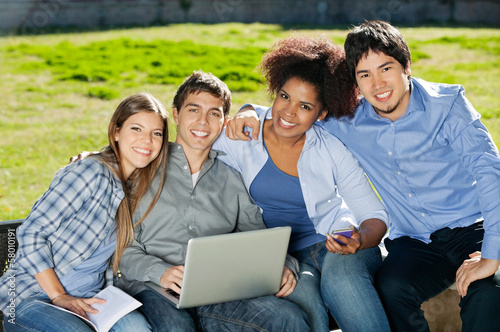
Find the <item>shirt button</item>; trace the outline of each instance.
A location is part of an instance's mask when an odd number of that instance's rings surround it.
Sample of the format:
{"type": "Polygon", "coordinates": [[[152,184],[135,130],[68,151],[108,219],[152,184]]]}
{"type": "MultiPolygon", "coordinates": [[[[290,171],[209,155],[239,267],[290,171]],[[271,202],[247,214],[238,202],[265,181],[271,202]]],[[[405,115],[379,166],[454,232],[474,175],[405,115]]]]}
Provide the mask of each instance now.
{"type": "Polygon", "coordinates": [[[392,122],[390,125],[391,127],[395,125],[393,124],[392,122]]]}
{"type": "Polygon", "coordinates": [[[402,173],[398,171],[397,174],[398,175],[400,175],[402,173]]]}
{"type": "Polygon", "coordinates": [[[425,213],[422,213],[421,216],[424,217],[425,217],[425,213]]]}
{"type": "Polygon", "coordinates": [[[388,154],[391,155],[392,155],[392,151],[389,151],[388,154]]]}
{"type": "Polygon", "coordinates": [[[191,225],[187,228],[189,228],[189,230],[193,230],[193,226],[191,225]]]}
{"type": "Polygon", "coordinates": [[[328,200],[328,203],[331,203],[331,200],[328,200]]]}
{"type": "Polygon", "coordinates": [[[184,168],[185,170],[189,167],[185,165],[185,166],[182,167],[184,168]]]}
{"type": "Polygon", "coordinates": [[[410,197],[411,199],[412,195],[411,193],[407,195],[409,196],[407,197],[410,197]]]}
{"type": "Polygon", "coordinates": [[[193,195],[189,198],[194,199],[195,199],[195,196],[193,195]]]}

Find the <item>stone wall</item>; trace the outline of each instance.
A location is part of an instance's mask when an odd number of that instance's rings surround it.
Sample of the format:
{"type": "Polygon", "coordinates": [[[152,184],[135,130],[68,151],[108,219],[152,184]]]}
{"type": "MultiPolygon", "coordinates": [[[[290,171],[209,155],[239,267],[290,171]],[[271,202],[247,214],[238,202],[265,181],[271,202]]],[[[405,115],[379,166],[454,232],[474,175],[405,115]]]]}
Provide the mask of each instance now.
{"type": "Polygon", "coordinates": [[[155,0],[0,0],[0,31],[38,33],[48,28],[63,27],[93,28],[137,25],[144,26],[159,24],[190,22],[212,23],[231,22],[254,22],[288,24],[318,24],[325,25],[348,24],[357,24],[366,19],[381,19],[401,24],[420,24],[430,22],[476,24],[500,25],[500,1],[495,0],[321,0],[155,0]],[[181,8],[181,2],[191,5],[186,11],[181,8]]]}

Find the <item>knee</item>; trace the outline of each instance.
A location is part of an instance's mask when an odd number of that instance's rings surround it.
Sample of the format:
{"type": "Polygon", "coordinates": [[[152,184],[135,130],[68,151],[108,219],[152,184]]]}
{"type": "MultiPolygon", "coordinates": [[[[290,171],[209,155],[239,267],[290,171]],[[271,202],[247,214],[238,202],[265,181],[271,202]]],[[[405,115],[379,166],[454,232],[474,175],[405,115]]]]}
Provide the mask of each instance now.
{"type": "Polygon", "coordinates": [[[123,317],[110,329],[110,332],[115,331],[128,332],[126,331],[135,332],[143,332],[152,331],[151,326],[146,318],[138,311],[134,310],[123,317]]]}
{"type": "Polygon", "coordinates": [[[354,254],[341,256],[330,253],[329,252],[325,258],[322,274],[328,273],[327,274],[337,278],[348,276],[351,278],[359,278],[372,280],[382,261],[379,247],[360,250],[354,254]]]}
{"type": "Polygon", "coordinates": [[[496,307],[500,306],[500,285],[494,279],[488,278],[478,280],[470,284],[467,291],[467,295],[464,299],[464,301],[476,303],[479,306],[485,305],[488,306],[492,305],[496,307]]]}
{"type": "MultiPolygon", "coordinates": [[[[273,320],[279,316],[279,318],[272,323],[278,328],[276,331],[282,331],[286,332],[291,331],[309,331],[309,321],[308,317],[304,311],[297,305],[291,302],[286,301],[282,301],[282,308],[280,308],[279,313],[275,312],[271,313],[273,316],[273,320]]],[[[275,331],[274,327],[271,331],[275,331]]]]}
{"type": "Polygon", "coordinates": [[[380,296],[385,302],[390,300],[398,302],[402,299],[409,300],[413,291],[413,287],[403,278],[397,274],[387,273],[386,274],[384,270],[380,269],[375,276],[375,280],[374,284],[376,289],[380,296]]]}

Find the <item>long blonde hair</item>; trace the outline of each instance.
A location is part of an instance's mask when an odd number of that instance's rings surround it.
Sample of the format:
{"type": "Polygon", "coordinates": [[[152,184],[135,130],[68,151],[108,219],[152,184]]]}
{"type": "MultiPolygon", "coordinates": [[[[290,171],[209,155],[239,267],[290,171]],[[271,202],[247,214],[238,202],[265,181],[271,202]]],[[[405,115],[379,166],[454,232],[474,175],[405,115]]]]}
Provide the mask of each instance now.
{"type": "Polygon", "coordinates": [[[140,224],[153,208],[159,197],[164,183],[168,151],[168,113],[160,102],[149,93],[138,93],[125,98],[119,105],[113,114],[108,127],[108,136],[109,146],[105,148],[98,154],[91,156],[100,160],[120,178],[125,193],[125,197],[122,201],[117,211],[115,219],[117,227],[117,236],[116,247],[113,262],[113,273],[116,274],[121,256],[126,247],[130,244],[133,238],[133,228],[140,224]],[[117,129],[121,128],[126,120],[131,116],[142,112],[151,112],[160,115],[164,126],[163,135],[163,144],[158,156],[146,167],[137,169],[132,173],[128,179],[124,178],[123,166],[120,161],[121,157],[118,144],[115,140],[115,134],[117,129]],[[156,193],[148,209],[138,222],[134,226],[132,219],[139,202],[146,192],[151,184],[153,179],[159,171],[160,182],[156,193]]]}

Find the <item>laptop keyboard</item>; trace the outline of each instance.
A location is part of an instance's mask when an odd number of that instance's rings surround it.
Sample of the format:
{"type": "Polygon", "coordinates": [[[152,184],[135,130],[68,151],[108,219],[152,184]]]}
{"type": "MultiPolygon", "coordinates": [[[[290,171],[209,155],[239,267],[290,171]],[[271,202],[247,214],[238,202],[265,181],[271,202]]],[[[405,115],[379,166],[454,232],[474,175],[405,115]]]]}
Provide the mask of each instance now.
{"type": "Polygon", "coordinates": [[[180,298],[180,294],[179,294],[176,292],[170,289],[166,289],[166,292],[178,299],[180,298]]]}

